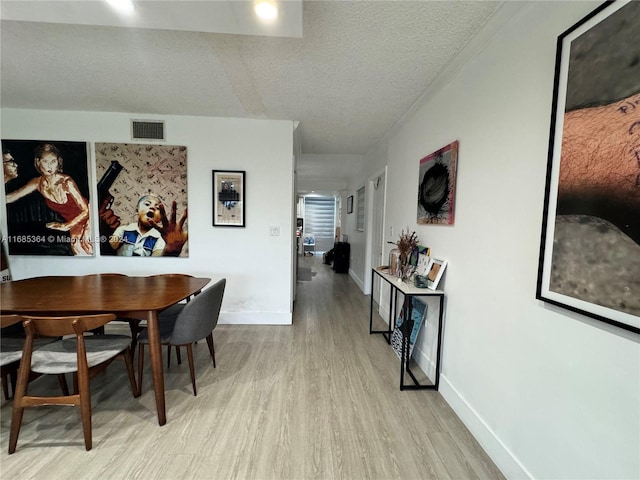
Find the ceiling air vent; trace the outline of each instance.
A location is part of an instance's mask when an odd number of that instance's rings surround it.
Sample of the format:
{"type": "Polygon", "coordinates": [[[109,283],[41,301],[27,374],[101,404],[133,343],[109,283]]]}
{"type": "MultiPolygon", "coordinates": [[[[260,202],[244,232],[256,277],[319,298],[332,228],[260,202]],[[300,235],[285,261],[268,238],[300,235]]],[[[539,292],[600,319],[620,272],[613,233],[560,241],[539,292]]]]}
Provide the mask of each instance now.
{"type": "Polygon", "coordinates": [[[132,139],[137,140],[165,140],[164,121],[154,121],[132,120],[132,139]]]}

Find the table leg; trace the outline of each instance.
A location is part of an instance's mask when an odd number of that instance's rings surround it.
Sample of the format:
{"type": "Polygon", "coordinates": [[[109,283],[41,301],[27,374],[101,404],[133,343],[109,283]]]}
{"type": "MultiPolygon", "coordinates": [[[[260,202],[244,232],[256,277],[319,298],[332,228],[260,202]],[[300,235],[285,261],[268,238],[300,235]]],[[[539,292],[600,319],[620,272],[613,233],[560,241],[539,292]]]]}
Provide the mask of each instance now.
{"type": "Polygon", "coordinates": [[[154,389],[157,411],[159,426],[166,424],[166,418],[165,395],[161,345],[160,340],[160,335],[158,323],[157,311],[150,311],[147,315],[147,323],[149,342],[150,359],[154,389]]]}

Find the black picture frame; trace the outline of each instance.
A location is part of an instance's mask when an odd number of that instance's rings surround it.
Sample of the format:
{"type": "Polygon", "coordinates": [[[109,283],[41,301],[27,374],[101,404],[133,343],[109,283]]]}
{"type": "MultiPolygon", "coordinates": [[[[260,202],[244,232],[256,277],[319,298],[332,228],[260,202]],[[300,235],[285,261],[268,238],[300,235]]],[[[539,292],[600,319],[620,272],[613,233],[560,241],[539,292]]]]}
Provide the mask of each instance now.
{"type": "Polygon", "coordinates": [[[235,170],[212,170],[212,188],[213,194],[212,203],[213,221],[212,223],[214,227],[245,227],[245,190],[246,172],[235,170]]]}
{"type": "Polygon", "coordinates": [[[638,198],[625,192],[640,186],[640,132],[640,120],[640,65],[628,58],[637,54],[637,39],[640,34],[640,3],[627,0],[606,1],[558,37],[542,228],[540,246],[536,298],[545,302],[636,333],[640,333],[640,245],[640,217],[630,198],[638,198]],[[601,174],[600,169],[606,164],[598,157],[603,154],[616,165],[601,174]],[[608,186],[600,183],[607,180],[607,172],[612,172],[608,186]],[[590,149],[595,143],[597,150],[590,149]]]}
{"type": "Polygon", "coordinates": [[[352,195],[347,197],[347,214],[349,214],[353,213],[353,201],[354,197],[352,195]]]}

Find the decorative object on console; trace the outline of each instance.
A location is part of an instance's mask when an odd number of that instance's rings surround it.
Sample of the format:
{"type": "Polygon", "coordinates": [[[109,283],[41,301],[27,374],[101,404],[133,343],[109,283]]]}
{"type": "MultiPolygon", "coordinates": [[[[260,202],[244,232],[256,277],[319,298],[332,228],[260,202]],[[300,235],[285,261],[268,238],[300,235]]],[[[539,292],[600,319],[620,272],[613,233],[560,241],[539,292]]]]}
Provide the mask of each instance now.
{"type": "Polygon", "coordinates": [[[417,288],[428,288],[428,281],[427,277],[416,273],[414,276],[414,286],[417,288]]]}
{"type": "Polygon", "coordinates": [[[399,254],[399,267],[398,276],[403,280],[408,279],[412,273],[417,262],[418,237],[415,231],[410,231],[408,226],[406,230],[402,229],[398,242],[396,243],[399,254]],[[411,262],[412,256],[415,256],[416,261],[412,266],[411,262]]]}
{"type": "MultiPolygon", "coordinates": [[[[419,331],[427,313],[427,304],[415,297],[411,297],[411,313],[412,327],[409,338],[409,351],[408,358],[411,358],[414,347],[419,331]]],[[[404,321],[404,309],[400,309],[394,330],[391,339],[392,348],[400,359],[402,354],[402,342],[403,336],[401,331],[404,321]]]]}
{"type": "Polygon", "coordinates": [[[437,290],[440,281],[447,265],[447,261],[445,260],[434,258],[432,257],[429,262],[427,269],[427,286],[432,290],[437,290]]]}
{"type": "Polygon", "coordinates": [[[421,246],[418,246],[418,258],[415,270],[416,275],[426,276],[428,266],[430,258],[430,248],[421,246]]]}
{"type": "Polygon", "coordinates": [[[400,268],[400,252],[396,247],[390,251],[389,256],[388,273],[393,276],[398,276],[400,268]]]}

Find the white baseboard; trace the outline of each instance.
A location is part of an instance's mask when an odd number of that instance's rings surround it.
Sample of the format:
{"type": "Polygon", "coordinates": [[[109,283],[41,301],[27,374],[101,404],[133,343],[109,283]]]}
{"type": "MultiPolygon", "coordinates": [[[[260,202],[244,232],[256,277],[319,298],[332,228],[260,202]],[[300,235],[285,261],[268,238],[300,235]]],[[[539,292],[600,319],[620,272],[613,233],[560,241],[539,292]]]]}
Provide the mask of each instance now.
{"type": "MultiPolygon", "coordinates": [[[[439,392],[461,420],[488,455],[507,479],[522,479],[531,480],[533,477],[496,435],[469,403],[462,397],[458,391],[449,381],[446,376],[440,374],[439,392]]],[[[413,358],[425,374],[431,379],[435,379],[435,362],[416,347],[413,353],[413,358]]]]}
{"type": "Polygon", "coordinates": [[[349,275],[358,286],[360,289],[360,290],[364,292],[364,284],[362,280],[358,277],[352,269],[349,269],[348,273],[349,275]]]}
{"type": "Polygon", "coordinates": [[[445,375],[440,375],[439,392],[461,420],[506,478],[511,480],[520,479],[532,480],[534,478],[511,452],[501,441],[467,401],[463,398],[455,388],[448,380],[445,375]]]}
{"type": "Polygon", "coordinates": [[[251,325],[251,324],[274,325],[292,325],[292,313],[268,312],[220,312],[219,324],[251,325]]]}

